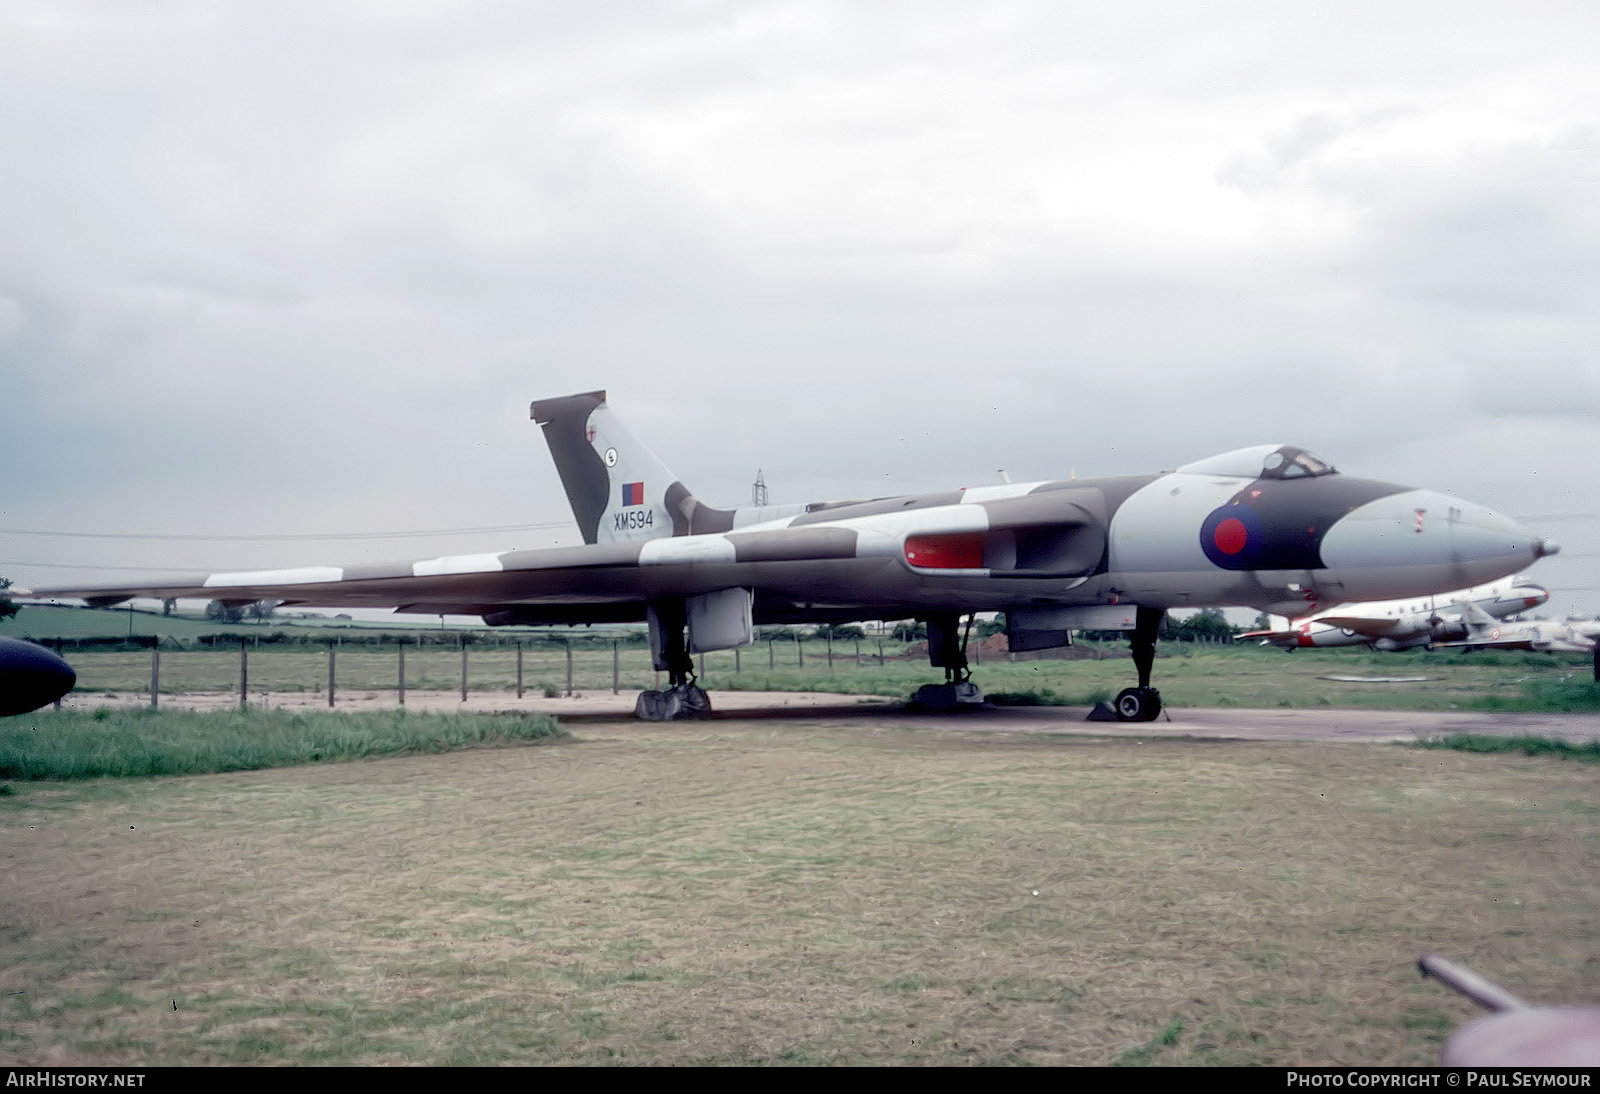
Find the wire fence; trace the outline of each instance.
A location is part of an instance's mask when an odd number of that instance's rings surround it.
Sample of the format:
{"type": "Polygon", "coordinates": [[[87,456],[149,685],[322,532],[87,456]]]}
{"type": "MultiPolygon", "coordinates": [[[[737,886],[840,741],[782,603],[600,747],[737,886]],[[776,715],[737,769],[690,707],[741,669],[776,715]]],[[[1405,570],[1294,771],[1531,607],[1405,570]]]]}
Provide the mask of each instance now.
{"type": "MultiPolygon", "coordinates": [[[[476,693],[563,695],[581,691],[633,692],[662,686],[647,646],[618,639],[481,644],[458,642],[454,647],[437,643],[339,644],[261,643],[233,638],[229,643],[176,644],[153,639],[116,649],[61,645],[78,674],[78,692],[146,692],[155,697],[166,694],[236,692],[244,699],[253,693],[294,692],[326,693],[331,706],[340,691],[393,691],[402,703],[406,690],[460,691],[463,697],[476,693]]],[[[923,657],[903,644],[870,639],[840,642],[765,640],[750,647],[694,655],[699,675],[794,670],[821,675],[923,657]]]]}

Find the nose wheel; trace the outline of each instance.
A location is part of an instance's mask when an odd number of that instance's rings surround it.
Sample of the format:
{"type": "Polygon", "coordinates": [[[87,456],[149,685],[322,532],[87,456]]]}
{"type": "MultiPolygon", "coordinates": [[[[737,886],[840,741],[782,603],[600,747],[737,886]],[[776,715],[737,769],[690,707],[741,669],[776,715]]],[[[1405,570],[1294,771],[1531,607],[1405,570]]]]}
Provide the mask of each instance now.
{"type": "Polygon", "coordinates": [[[1159,715],[1162,707],[1159,692],[1152,687],[1135,687],[1125,689],[1116,696],[1115,707],[1118,720],[1130,722],[1147,722],[1155,720],[1159,715]]]}
{"type": "Polygon", "coordinates": [[[1118,720],[1128,722],[1147,722],[1155,720],[1161,712],[1162,705],[1158,691],[1150,685],[1157,636],[1165,614],[1163,610],[1139,606],[1136,611],[1135,626],[1131,639],[1131,651],[1138,677],[1138,686],[1122,690],[1116,698],[1115,709],[1118,720]]]}

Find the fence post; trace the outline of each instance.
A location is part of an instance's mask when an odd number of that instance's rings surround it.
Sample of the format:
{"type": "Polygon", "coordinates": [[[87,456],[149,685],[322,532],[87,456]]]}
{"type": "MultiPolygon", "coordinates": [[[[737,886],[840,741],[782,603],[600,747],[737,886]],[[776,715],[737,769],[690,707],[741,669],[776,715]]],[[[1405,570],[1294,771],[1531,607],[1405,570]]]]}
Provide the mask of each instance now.
{"type": "Polygon", "coordinates": [[[801,635],[798,628],[794,628],[794,633],[797,652],[797,664],[799,668],[804,668],[804,661],[801,635]]]}
{"type": "Polygon", "coordinates": [[[159,681],[159,638],[157,638],[156,644],[152,646],[151,677],[151,691],[150,706],[153,711],[158,708],[159,681]]]}
{"type": "Polygon", "coordinates": [[[570,637],[566,642],[566,693],[567,697],[571,697],[573,692],[573,655],[570,637]]]}
{"type": "Polygon", "coordinates": [[[403,708],[405,704],[405,656],[404,639],[402,638],[397,641],[398,657],[397,692],[399,706],[403,708]]]}
{"type": "Polygon", "coordinates": [[[246,709],[247,701],[248,674],[247,659],[247,643],[241,638],[240,643],[240,668],[239,699],[241,712],[246,709]]]}
{"type": "Polygon", "coordinates": [[[613,695],[619,694],[620,673],[619,654],[619,645],[618,641],[614,639],[612,644],[613,648],[613,695]]]}
{"type": "Polygon", "coordinates": [[[775,668],[773,640],[769,637],[767,642],[769,653],[769,671],[775,668]]]}
{"type": "Polygon", "coordinates": [[[742,672],[741,663],[740,649],[735,647],[735,671],[737,675],[742,672]]]}
{"type": "Polygon", "coordinates": [[[334,708],[335,700],[336,658],[336,645],[330,645],[328,649],[328,695],[327,704],[330,709],[334,708]]]}
{"type": "Polygon", "coordinates": [[[468,696],[468,661],[466,637],[464,633],[460,640],[461,668],[461,702],[466,703],[468,696]]]}
{"type": "Polygon", "coordinates": [[[518,699],[522,699],[524,695],[524,671],[523,648],[519,639],[516,648],[516,695],[518,699]]]}

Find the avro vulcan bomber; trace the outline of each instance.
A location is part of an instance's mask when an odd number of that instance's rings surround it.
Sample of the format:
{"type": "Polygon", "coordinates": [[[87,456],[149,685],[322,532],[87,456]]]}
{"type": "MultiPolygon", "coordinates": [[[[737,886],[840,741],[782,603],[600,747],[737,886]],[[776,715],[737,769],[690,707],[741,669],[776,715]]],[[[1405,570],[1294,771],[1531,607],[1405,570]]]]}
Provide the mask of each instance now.
{"type": "Polygon", "coordinates": [[[692,653],[749,645],[757,625],[915,618],[928,624],[930,662],[946,679],[918,694],[930,706],[982,701],[969,673],[961,622],[977,612],[1004,612],[1013,651],[1067,646],[1075,629],[1129,629],[1137,680],[1114,704],[1123,721],[1151,721],[1161,706],[1150,679],[1158,628],[1166,610],[1240,606],[1296,618],[1341,603],[1440,593],[1489,582],[1521,570],[1555,548],[1521,525],[1481,505],[1437,492],[1344,475],[1305,449],[1275,443],[1240,449],[1157,474],[994,485],[920,495],[721,510],[700,500],[624,427],[600,390],[532,403],[586,545],[447,557],[395,564],[211,574],[131,586],[39,590],[108,605],[136,596],[359,607],[431,614],[476,614],[492,625],[647,622],[655,667],[669,674],[670,689],[641,695],[636,711],[653,720],[708,711],[708,696],[695,682],[692,653]]]}

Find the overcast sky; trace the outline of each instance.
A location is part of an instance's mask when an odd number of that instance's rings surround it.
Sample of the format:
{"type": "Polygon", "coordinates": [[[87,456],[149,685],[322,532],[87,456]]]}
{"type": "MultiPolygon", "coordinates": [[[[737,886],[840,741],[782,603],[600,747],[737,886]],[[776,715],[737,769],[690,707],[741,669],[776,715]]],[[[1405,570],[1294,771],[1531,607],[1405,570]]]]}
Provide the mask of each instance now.
{"type": "Polygon", "coordinates": [[[1528,575],[1553,587],[1555,610],[1600,611],[1600,5],[1574,2],[836,2],[250,2],[6,0],[0,12],[0,573],[26,585],[139,576],[127,567],[199,568],[348,562],[579,542],[528,402],[602,387],[642,439],[706,501],[744,503],[760,467],[775,503],[1028,479],[1155,471],[1252,442],[1297,442],[1351,473],[1452,491],[1520,518],[1565,548],[1528,575]],[[477,528],[535,526],[473,535],[328,542],[96,539],[18,534],[45,531],[201,536],[477,528]]]}

